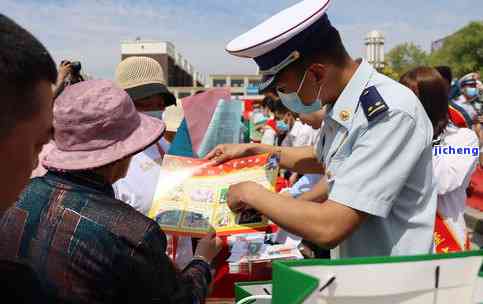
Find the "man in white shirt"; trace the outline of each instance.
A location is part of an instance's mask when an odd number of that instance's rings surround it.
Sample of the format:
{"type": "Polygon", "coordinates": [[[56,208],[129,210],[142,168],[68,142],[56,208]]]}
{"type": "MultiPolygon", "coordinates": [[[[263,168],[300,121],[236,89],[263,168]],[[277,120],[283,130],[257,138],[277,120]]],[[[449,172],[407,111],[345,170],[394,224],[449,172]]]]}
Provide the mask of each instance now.
{"type": "MultiPolygon", "coordinates": [[[[307,114],[302,113],[299,115],[300,119],[303,124],[311,127],[313,131],[313,135],[310,141],[310,145],[315,147],[318,143],[320,130],[322,127],[326,114],[326,109],[325,107],[320,110],[316,112],[307,114]]],[[[320,174],[306,174],[298,180],[289,190],[289,192],[293,197],[297,198],[310,191],[315,186],[320,182],[322,175],[320,174]]],[[[324,201],[328,198],[324,197],[316,197],[310,198],[316,201],[324,201]]]]}
{"type": "Polygon", "coordinates": [[[433,128],[422,106],[413,92],[376,71],[365,60],[355,60],[348,55],[338,31],[331,24],[326,13],[330,1],[303,1],[279,13],[230,42],[225,49],[235,56],[253,58],[263,76],[260,90],[275,88],[283,103],[295,113],[312,113],[320,110],[322,105],[330,106],[316,151],[311,146],[301,148],[275,147],[255,144],[218,146],[206,158],[219,163],[242,156],[266,153],[277,153],[282,168],[302,173],[325,173],[330,176],[329,197],[323,204],[286,197],[270,192],[252,181],[231,186],[228,193],[228,206],[236,212],[246,209],[255,209],[286,230],[326,248],[340,247],[340,257],[349,257],[425,254],[432,251],[436,200],[436,190],[432,182],[431,143],[433,128]]]}
{"type": "Polygon", "coordinates": [[[286,137],[282,143],[282,146],[291,147],[297,147],[310,146],[312,142],[313,138],[317,136],[318,132],[308,125],[304,123],[299,119],[295,119],[292,127],[286,137]]]}
{"type": "MultiPolygon", "coordinates": [[[[301,147],[312,146],[314,139],[318,137],[319,133],[318,130],[315,130],[310,126],[304,123],[298,118],[294,118],[291,123],[292,127],[283,141],[281,145],[283,147],[301,147]]],[[[299,178],[299,174],[295,172],[290,174],[289,180],[289,184],[293,185],[297,182],[299,178]]],[[[295,115],[293,113],[289,112],[291,115],[295,115]]]]}

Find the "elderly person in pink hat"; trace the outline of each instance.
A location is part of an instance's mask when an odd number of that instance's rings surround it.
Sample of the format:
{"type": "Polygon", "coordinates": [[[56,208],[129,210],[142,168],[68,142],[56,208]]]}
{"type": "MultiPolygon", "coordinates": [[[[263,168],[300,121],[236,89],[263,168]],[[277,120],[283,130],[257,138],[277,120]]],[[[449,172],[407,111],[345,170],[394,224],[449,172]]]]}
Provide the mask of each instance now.
{"type": "Polygon", "coordinates": [[[138,113],[129,95],[109,81],[98,80],[84,82],[68,87],[56,100],[54,108],[54,131],[55,145],[42,162],[48,170],[47,175],[32,180],[14,208],[7,211],[0,222],[2,254],[8,258],[24,260],[36,270],[45,288],[58,302],[81,303],[202,303],[207,294],[211,276],[210,261],[219,253],[220,241],[212,234],[202,240],[195,257],[182,272],[177,272],[166,254],[166,237],[155,222],[115,198],[112,184],[125,176],[132,156],[157,141],[162,136],[165,126],[160,120],[138,113]]]}

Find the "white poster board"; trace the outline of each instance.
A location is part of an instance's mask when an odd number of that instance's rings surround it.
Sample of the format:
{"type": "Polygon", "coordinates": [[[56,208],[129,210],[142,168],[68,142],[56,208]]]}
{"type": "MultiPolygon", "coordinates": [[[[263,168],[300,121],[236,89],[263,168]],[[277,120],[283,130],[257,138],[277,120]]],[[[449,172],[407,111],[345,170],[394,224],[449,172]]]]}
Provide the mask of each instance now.
{"type": "Polygon", "coordinates": [[[314,260],[275,262],[273,266],[273,298],[272,303],[277,304],[321,303],[342,304],[375,304],[396,303],[400,304],[453,303],[474,303],[483,302],[483,290],[479,289],[480,282],[478,274],[482,263],[482,251],[469,252],[440,255],[429,255],[398,257],[362,258],[339,260],[314,260]]]}

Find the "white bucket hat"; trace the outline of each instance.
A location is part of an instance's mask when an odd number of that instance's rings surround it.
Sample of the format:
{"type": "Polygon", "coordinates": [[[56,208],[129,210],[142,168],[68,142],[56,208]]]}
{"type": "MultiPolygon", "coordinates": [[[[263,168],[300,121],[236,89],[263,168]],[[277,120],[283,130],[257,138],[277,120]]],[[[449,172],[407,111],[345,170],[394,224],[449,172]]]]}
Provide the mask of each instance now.
{"type": "Polygon", "coordinates": [[[115,76],[115,80],[118,86],[125,90],[130,96],[135,103],[142,99],[155,95],[162,95],[164,99],[166,107],[176,104],[176,98],[167,88],[163,70],[159,63],[155,60],[151,58],[134,56],[135,57],[128,57],[119,64],[116,70],[115,76]]]}

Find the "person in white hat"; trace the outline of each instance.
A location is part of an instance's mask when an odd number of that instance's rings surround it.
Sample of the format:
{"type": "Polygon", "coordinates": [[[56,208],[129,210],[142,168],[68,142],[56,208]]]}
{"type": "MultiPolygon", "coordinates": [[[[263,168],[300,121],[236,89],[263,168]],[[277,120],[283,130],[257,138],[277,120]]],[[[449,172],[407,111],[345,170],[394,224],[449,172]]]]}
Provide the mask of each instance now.
{"type": "Polygon", "coordinates": [[[317,148],[279,148],[254,144],[240,145],[223,145],[214,149],[207,157],[218,163],[241,156],[268,152],[279,155],[281,167],[301,173],[325,173],[328,181],[328,199],[322,203],[300,201],[269,192],[254,182],[241,183],[230,188],[228,198],[229,207],[236,212],[248,208],[258,210],[284,229],[326,248],[339,246],[340,257],[428,254],[432,252],[436,205],[436,190],[432,182],[432,125],[417,97],[409,89],[379,73],[364,60],[353,60],[346,51],[338,31],[331,24],[326,13],[330,0],[305,0],[273,16],[258,26],[230,42],[226,48],[233,55],[254,59],[263,77],[261,89],[275,88],[283,103],[294,112],[308,113],[320,110],[322,105],[329,105],[317,148]]]}
{"type": "MultiPolygon", "coordinates": [[[[138,111],[161,120],[166,107],[176,104],[176,100],[173,94],[168,91],[165,80],[162,68],[156,60],[148,57],[128,57],[119,64],[116,70],[115,77],[116,84],[130,95],[138,111]]],[[[158,142],[133,157],[127,176],[114,185],[116,197],[126,202],[142,213],[147,214],[151,206],[159,175],[159,168],[164,155],[169,150],[169,143],[162,137],[158,142]]]]}
{"type": "MultiPolygon", "coordinates": [[[[135,56],[124,59],[118,66],[115,73],[115,80],[118,86],[125,90],[133,100],[138,111],[161,120],[166,107],[176,105],[176,98],[167,88],[163,70],[160,64],[152,58],[135,56]]],[[[133,157],[126,177],[118,181],[114,186],[116,197],[130,205],[143,214],[147,215],[153,202],[160,173],[160,168],[164,156],[170,148],[170,144],[162,137],[158,142],[133,157]]],[[[179,237],[175,260],[179,267],[183,268],[193,255],[191,237],[179,237]]]]}

